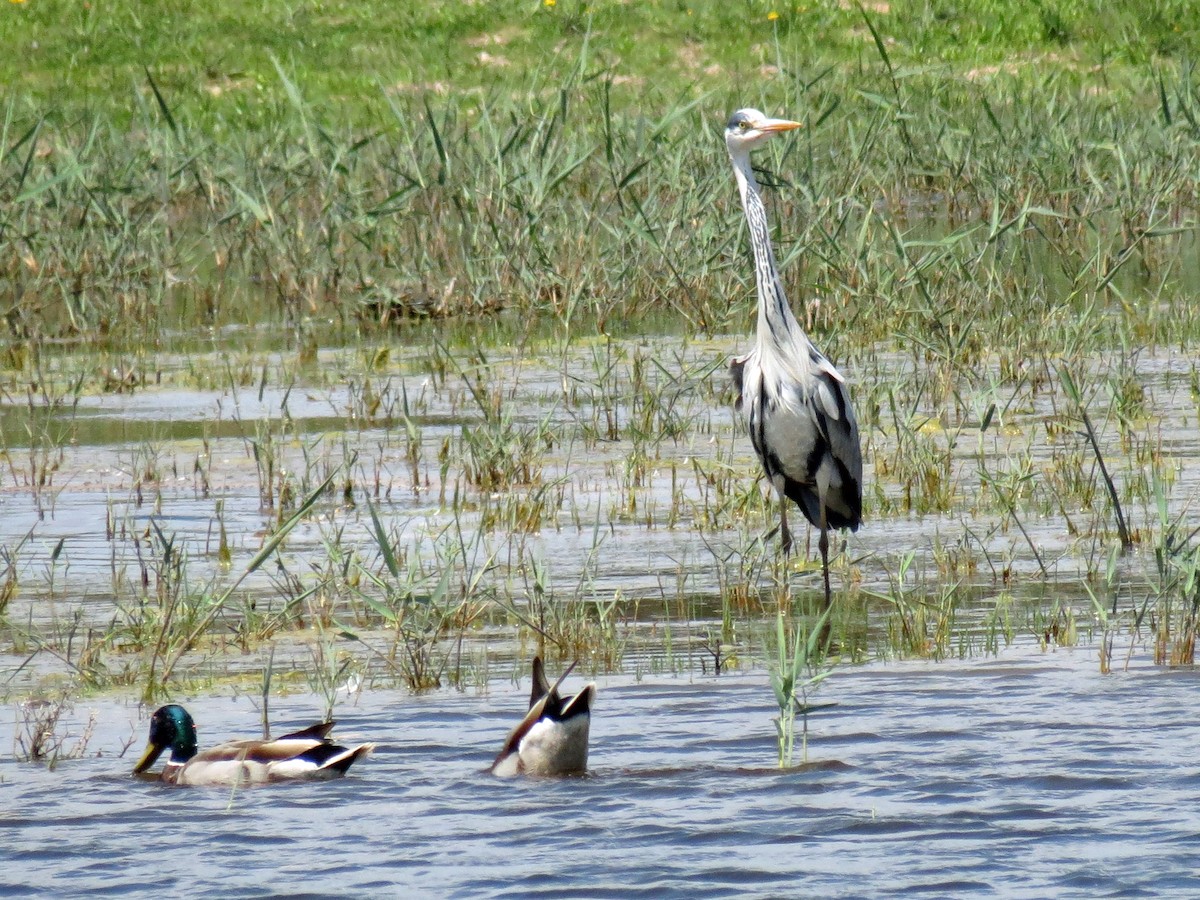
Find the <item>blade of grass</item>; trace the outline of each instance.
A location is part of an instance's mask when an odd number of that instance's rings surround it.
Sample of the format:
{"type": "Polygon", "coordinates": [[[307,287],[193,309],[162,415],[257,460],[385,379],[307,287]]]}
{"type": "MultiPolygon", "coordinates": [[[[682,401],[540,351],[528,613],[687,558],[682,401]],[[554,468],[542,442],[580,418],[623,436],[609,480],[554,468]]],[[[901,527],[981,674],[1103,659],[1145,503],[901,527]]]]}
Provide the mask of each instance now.
{"type": "MultiPolygon", "coordinates": [[[[166,664],[159,679],[159,684],[165,685],[183,655],[191,649],[195,642],[207,629],[223,609],[228,600],[245,579],[259,568],[271,557],[294,527],[305,518],[317,501],[327,490],[338,474],[336,469],[308,496],[294,513],[270,536],[240,575],[216,600],[211,608],[175,650],[166,664]]],[[[152,661],[148,687],[154,684],[154,661],[152,661]]]]}

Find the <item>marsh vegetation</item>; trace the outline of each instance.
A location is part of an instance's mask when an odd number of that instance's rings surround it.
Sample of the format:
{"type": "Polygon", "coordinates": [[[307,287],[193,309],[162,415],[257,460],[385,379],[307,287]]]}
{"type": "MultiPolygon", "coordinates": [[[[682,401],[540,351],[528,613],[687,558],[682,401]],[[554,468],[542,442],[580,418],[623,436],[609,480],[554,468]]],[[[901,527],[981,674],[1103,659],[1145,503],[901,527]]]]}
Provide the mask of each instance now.
{"type": "Polygon", "coordinates": [[[384,77],[389,60],[318,74],[307,51],[285,42],[233,73],[219,53],[208,65],[153,56],[127,64],[91,12],[56,25],[32,2],[5,12],[5,41],[40,42],[0,120],[0,281],[6,325],[0,347],[0,615],[4,696],[125,688],[151,699],[233,678],[255,678],[273,652],[276,681],[331,695],[350,676],[422,690],[507,677],[530,646],[592,672],[705,672],[776,667],[783,753],[792,692],[836,662],[991,654],[1015,641],[1094,645],[1102,672],[1143,654],[1164,665],[1193,664],[1200,592],[1196,425],[1200,408],[1196,145],[1200,137],[1200,79],[1187,61],[1198,39],[1183,4],[1158,3],[1160,22],[1113,13],[1126,32],[1119,53],[1089,26],[1084,4],[980,12],[1009,25],[992,43],[955,34],[930,3],[925,16],[804,7],[776,16],[748,3],[732,29],[717,9],[606,12],[560,2],[519,20],[432,3],[429,23],[382,21],[384,33],[438,33],[469,65],[458,83],[384,77]],[[719,131],[726,113],[748,103],[804,120],[807,128],[775,147],[762,175],[785,280],[800,320],[851,380],[866,455],[865,527],[836,554],[833,658],[808,659],[820,585],[810,554],[785,561],[764,535],[773,520],[748,441],[733,430],[725,362],[750,340],[754,297],[745,234],[719,131]],[[651,51],[634,37],[654,17],[688,19],[696,34],[651,51]],[[70,90],[55,79],[59,40],[79,29],[100,62],[72,62],[70,90]],[[555,49],[540,65],[515,65],[545,45],[555,49]]]}

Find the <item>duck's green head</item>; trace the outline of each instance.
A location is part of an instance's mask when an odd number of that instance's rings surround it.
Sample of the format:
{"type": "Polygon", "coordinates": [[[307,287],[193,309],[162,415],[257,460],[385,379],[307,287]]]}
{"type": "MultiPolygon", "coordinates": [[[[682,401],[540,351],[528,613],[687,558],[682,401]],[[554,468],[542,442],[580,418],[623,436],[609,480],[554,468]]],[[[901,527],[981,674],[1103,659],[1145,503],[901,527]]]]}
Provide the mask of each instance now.
{"type": "Polygon", "coordinates": [[[134,769],[134,774],[142,773],[151,766],[165,749],[171,749],[171,760],[178,763],[185,762],[197,753],[197,733],[193,719],[183,707],[176,704],[171,704],[159,708],[153,715],[150,722],[149,739],[146,749],[134,769]]]}

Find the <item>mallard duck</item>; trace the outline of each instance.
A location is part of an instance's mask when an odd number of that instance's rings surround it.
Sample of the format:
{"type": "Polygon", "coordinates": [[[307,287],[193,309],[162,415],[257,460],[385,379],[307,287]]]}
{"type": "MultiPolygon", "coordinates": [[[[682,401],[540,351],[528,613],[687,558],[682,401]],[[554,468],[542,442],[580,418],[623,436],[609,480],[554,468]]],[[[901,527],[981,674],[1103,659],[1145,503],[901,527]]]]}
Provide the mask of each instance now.
{"type": "Polygon", "coordinates": [[[574,696],[564,701],[558,689],[575,665],[570,666],[553,686],[548,683],[540,656],[533,659],[533,683],[528,713],[509,735],[491,768],[493,774],[504,777],[522,774],[544,776],[584,774],[587,764],[591,706],[597,689],[590,683],[574,696]]]}
{"type": "Polygon", "coordinates": [[[182,706],[171,704],[159,708],[151,717],[148,745],[133,771],[137,775],[150,768],[166,748],[172,752],[161,774],[163,782],[182,785],[217,785],[256,784],[280,780],[339,777],[358,759],[370,753],[375,745],[366,743],[350,748],[335,744],[327,737],[335,722],[319,723],[272,740],[239,740],[229,741],[203,751],[198,751],[196,726],[191,716],[182,706]]]}

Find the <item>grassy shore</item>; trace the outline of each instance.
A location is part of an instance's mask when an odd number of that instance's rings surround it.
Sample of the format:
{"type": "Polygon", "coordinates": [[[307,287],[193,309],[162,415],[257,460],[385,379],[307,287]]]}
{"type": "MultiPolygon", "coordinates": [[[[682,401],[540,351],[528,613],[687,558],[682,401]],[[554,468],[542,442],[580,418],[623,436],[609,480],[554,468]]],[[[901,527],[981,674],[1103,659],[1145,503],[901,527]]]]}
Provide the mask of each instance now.
{"type": "MultiPolygon", "coordinates": [[[[775,157],[781,250],[794,295],[827,294],[853,308],[818,317],[817,330],[851,328],[864,343],[915,330],[943,331],[941,310],[971,303],[970,319],[991,336],[1007,329],[1014,299],[1040,318],[1049,292],[1072,317],[1119,294],[1196,277],[1194,266],[1177,265],[1174,238],[1195,208],[1196,182],[1189,162],[1198,128],[1195,85],[1184,55],[1196,32],[1183,30],[1181,5],[1147,18],[1115,12],[1101,31],[1086,4],[989,7],[964,20],[927,5],[861,11],[838,7],[599,5],[434,4],[403,13],[388,6],[157,13],[136,3],[66,14],[51,4],[28,2],[5,9],[4,41],[38,48],[8,57],[6,116],[0,135],[5,250],[0,269],[11,296],[10,336],[31,340],[95,336],[114,341],[273,318],[302,332],[333,322],[342,333],[397,318],[515,310],[524,322],[568,321],[581,313],[601,328],[721,330],[743,327],[751,300],[739,251],[744,241],[717,131],[728,110],[748,103],[803,118],[809,130],[775,157]]],[[[1180,306],[1128,323],[1153,341],[1195,334],[1194,313],[1180,306]]]]}
{"type": "MultiPolygon", "coordinates": [[[[1172,241],[1196,207],[1197,91],[1187,59],[1198,33],[1183,4],[1094,8],[1094,4],[983,4],[968,17],[933,4],[841,8],[839,4],[519,4],[337,5],[160,11],[137,3],[71,10],[31,1],[6,8],[0,26],[9,89],[0,139],[0,195],[5,207],[0,273],[13,297],[9,335],[21,339],[101,337],[123,347],[207,327],[274,319],[302,331],[330,322],[344,331],[398,318],[515,310],[523,323],[585,317],[600,329],[677,327],[712,333],[744,326],[750,299],[739,251],[743,240],[717,131],[728,110],[749,103],[802,118],[810,128],[775,159],[781,248],[794,295],[853,298],[852,311],[826,308],[817,329],[852,329],[865,344],[938,323],[939,310],[969,305],[968,318],[993,335],[1012,320],[1014,294],[1037,316],[1049,291],[1075,316],[1117,294],[1196,276],[1172,241]]],[[[1195,332],[1194,315],[1179,307],[1129,323],[1155,342],[1195,332]]]]}
{"type": "Polygon", "coordinates": [[[71,117],[96,114],[121,121],[133,114],[132,92],[144,90],[145,67],[196,116],[235,130],[269,117],[273,104],[287,103],[275,71],[276,59],[334,119],[379,126],[386,93],[428,92],[468,98],[567,82],[583,60],[585,77],[609,76],[627,87],[624,95],[651,111],[679,93],[729,92],[732,86],[769,80],[762,68],[780,65],[875,67],[871,26],[877,30],[897,67],[945,66],[966,71],[992,66],[1079,68],[1152,65],[1196,53],[1200,34],[1193,6],[1184,0],[1104,3],[1097,0],[986,0],[965,6],[945,1],[884,3],[743,1],[739,2],[584,2],[580,0],[504,2],[357,3],[157,4],[127,0],[104,4],[12,0],[0,20],[0,44],[9,50],[0,63],[0,76],[22,113],[71,117]]]}

